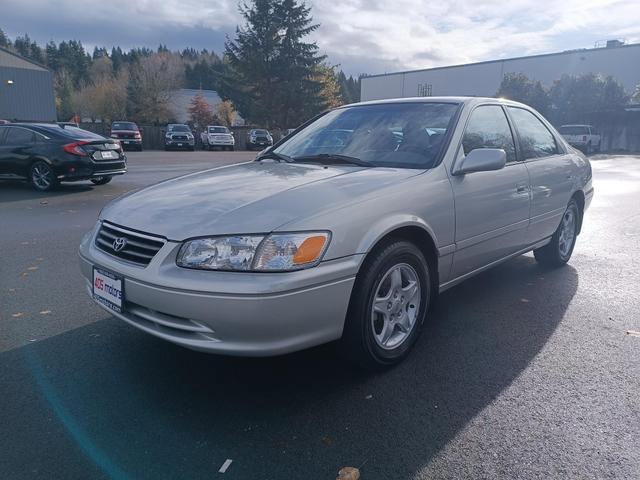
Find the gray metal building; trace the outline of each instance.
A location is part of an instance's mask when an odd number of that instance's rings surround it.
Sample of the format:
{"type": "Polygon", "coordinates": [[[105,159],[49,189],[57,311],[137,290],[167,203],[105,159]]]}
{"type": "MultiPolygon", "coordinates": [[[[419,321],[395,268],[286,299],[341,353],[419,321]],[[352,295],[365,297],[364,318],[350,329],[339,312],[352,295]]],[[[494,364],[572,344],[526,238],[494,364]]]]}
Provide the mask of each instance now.
{"type": "Polygon", "coordinates": [[[52,73],[46,68],[4,48],[0,48],[0,119],[23,121],[56,121],[56,108],[52,73]]]}
{"type": "Polygon", "coordinates": [[[523,73],[532,79],[539,81],[548,87],[564,74],[575,75],[590,73],[610,75],[624,86],[628,93],[632,93],[635,87],[640,81],[640,44],[624,45],[617,41],[610,41],[602,48],[584,49],[468,64],[369,76],[361,79],[361,101],[401,97],[456,95],[483,96],[493,97],[498,90],[504,75],[508,73],[523,73]]]}

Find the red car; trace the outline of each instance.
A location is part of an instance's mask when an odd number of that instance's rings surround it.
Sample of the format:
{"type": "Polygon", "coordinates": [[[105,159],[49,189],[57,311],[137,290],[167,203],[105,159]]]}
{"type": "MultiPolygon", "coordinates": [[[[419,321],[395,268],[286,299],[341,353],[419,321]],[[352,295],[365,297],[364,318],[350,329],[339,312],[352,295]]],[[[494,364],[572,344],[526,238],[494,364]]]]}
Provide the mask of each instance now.
{"type": "Polygon", "coordinates": [[[110,133],[110,137],[119,141],[124,149],[134,149],[140,151],[143,149],[142,142],[142,131],[134,122],[124,121],[117,121],[112,123],[110,133]]]}

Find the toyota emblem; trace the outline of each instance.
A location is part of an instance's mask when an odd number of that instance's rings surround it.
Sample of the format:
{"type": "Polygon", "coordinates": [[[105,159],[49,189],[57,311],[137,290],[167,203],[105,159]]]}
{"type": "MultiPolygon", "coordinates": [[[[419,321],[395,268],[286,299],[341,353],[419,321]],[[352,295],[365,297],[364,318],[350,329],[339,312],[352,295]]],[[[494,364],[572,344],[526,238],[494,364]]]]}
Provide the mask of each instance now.
{"type": "Polygon", "coordinates": [[[116,253],[117,252],[121,251],[127,244],[127,239],[123,237],[117,237],[113,242],[113,249],[116,253]]]}

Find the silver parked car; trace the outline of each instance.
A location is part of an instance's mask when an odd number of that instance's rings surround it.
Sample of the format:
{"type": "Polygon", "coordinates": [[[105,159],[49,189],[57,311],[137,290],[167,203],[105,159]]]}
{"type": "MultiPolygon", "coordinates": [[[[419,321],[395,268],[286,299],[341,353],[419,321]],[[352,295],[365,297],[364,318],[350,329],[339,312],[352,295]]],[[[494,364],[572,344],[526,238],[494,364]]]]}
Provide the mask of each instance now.
{"type": "Polygon", "coordinates": [[[115,200],[103,209],[95,228],[85,236],[80,248],[81,267],[89,294],[110,313],[145,332],[192,349],[223,354],[257,356],[281,354],[340,339],[345,351],[366,366],[385,366],[402,360],[415,342],[437,293],[505,260],[532,250],[540,263],[558,267],[569,261],[587,208],[593,196],[591,166],[582,154],[569,146],[547,121],[526,105],[489,98],[434,97],[361,103],[331,110],[261,154],[255,161],[196,173],[160,183],[115,200]]]}

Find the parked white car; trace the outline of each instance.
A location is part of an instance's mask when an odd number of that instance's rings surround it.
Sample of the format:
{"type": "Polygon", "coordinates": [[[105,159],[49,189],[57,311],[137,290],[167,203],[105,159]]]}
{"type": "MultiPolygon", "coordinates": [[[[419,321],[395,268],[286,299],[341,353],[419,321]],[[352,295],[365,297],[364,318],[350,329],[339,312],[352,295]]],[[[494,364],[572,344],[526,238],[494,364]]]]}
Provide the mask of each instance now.
{"type": "Polygon", "coordinates": [[[588,154],[592,153],[595,151],[600,151],[601,143],[601,136],[592,125],[564,125],[559,128],[559,132],[567,141],[570,145],[583,151],[588,154]]]}
{"type": "Polygon", "coordinates": [[[223,150],[229,150],[233,151],[235,146],[235,140],[232,132],[225,126],[207,126],[206,130],[201,133],[201,138],[203,149],[207,149],[210,150],[216,147],[218,147],[223,150]]]}

